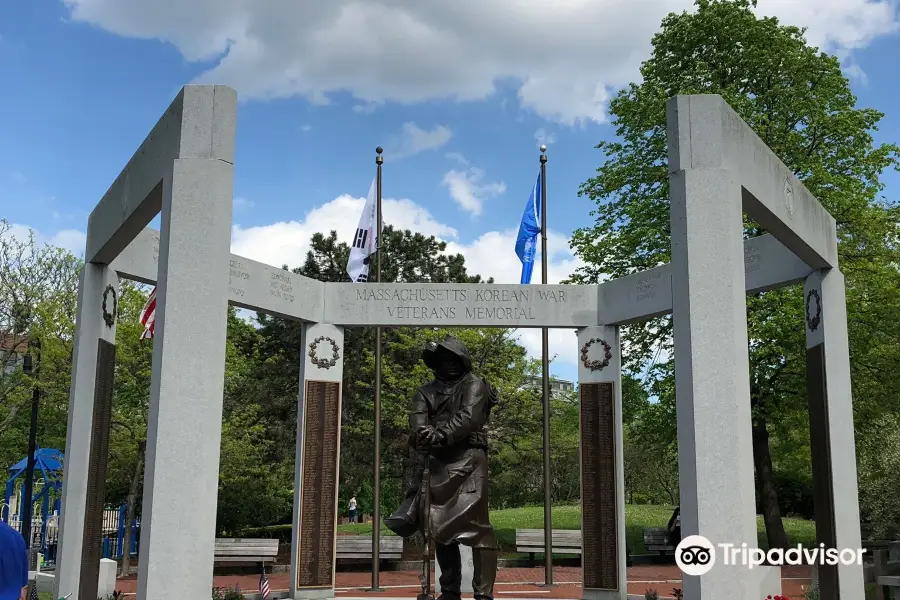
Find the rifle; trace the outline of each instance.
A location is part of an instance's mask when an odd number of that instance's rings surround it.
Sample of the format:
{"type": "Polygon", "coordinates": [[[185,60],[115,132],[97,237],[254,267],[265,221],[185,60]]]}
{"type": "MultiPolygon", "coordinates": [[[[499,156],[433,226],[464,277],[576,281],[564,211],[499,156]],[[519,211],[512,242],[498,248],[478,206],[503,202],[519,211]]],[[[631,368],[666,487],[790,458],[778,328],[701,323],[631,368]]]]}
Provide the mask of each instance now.
{"type": "Polygon", "coordinates": [[[430,495],[430,463],[431,459],[430,455],[426,454],[426,461],[423,473],[422,489],[424,508],[423,526],[424,534],[424,544],[422,572],[419,577],[422,591],[417,597],[417,600],[435,600],[435,597],[431,590],[432,586],[431,577],[431,556],[433,547],[431,534],[430,495]]]}

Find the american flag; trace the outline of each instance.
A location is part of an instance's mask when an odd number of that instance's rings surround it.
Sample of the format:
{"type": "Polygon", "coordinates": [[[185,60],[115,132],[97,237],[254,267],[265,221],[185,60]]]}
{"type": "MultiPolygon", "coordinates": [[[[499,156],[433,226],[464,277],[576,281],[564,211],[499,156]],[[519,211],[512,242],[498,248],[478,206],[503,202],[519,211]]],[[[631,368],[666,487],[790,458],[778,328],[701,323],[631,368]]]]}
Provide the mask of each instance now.
{"type": "Polygon", "coordinates": [[[141,336],[141,340],[153,337],[155,329],[156,294],[156,287],[154,287],[140,313],[140,322],[144,327],[144,331],[141,336]]]}
{"type": "Polygon", "coordinates": [[[267,568],[263,567],[263,574],[259,576],[259,593],[263,598],[263,600],[268,600],[269,596],[269,580],[266,576],[266,569],[267,568]]]}
{"type": "Polygon", "coordinates": [[[267,577],[265,571],[264,566],[263,569],[260,580],[259,585],[259,592],[263,600],[267,600],[270,596],[270,589],[267,577]]]}

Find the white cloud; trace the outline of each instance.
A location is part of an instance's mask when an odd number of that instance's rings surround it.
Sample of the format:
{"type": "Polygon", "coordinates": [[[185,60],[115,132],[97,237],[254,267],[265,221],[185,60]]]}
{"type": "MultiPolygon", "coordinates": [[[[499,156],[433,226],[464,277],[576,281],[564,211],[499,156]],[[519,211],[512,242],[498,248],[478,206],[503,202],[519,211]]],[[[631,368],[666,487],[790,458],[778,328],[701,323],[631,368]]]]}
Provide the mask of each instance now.
{"type": "Polygon", "coordinates": [[[539,145],[550,145],[554,144],[557,140],[556,135],[553,133],[548,131],[544,128],[539,128],[535,133],[535,139],[539,145]]]}
{"type": "Polygon", "coordinates": [[[445,173],[443,183],[447,188],[452,199],[465,211],[471,213],[474,217],[482,214],[484,201],[505,192],[506,186],[504,182],[484,182],[484,170],[473,167],[463,171],[453,169],[445,173]]]}
{"type": "MultiPolygon", "coordinates": [[[[611,91],[639,77],[638,64],[649,53],[651,36],[658,30],[662,18],[672,11],[693,10],[693,0],[561,0],[540,2],[457,0],[338,0],[303,3],[300,11],[293,0],[208,0],[62,0],[70,8],[72,20],[90,23],[120,35],[171,42],[188,61],[212,63],[199,80],[234,85],[244,98],[306,97],[315,104],[328,104],[330,93],[348,91],[366,112],[387,101],[410,103],[439,99],[463,101],[482,100],[494,95],[499,81],[514,81],[522,107],[567,124],[605,120],[605,106],[611,91]]],[[[762,0],[758,12],[779,17],[786,23],[808,27],[810,42],[844,54],[869,44],[875,38],[897,30],[898,20],[896,0],[762,0]]]]}
{"type": "Polygon", "coordinates": [[[402,125],[401,134],[392,138],[387,145],[386,158],[394,159],[408,157],[427,151],[439,149],[447,143],[453,136],[453,132],[449,127],[442,125],[437,125],[431,130],[422,129],[413,122],[407,122],[402,125]]]}
{"type": "Polygon", "coordinates": [[[354,105],[352,109],[354,113],[363,114],[372,114],[383,104],[378,102],[371,102],[364,104],[354,105]]]}
{"type": "Polygon", "coordinates": [[[83,257],[86,245],[86,234],[82,231],[71,229],[66,229],[58,232],[47,240],[49,244],[63,248],[69,251],[76,256],[83,257]]]}
{"type": "Polygon", "coordinates": [[[20,241],[27,241],[32,230],[34,232],[36,245],[41,245],[48,244],[62,248],[69,251],[76,256],[83,256],[86,242],[86,236],[84,232],[72,229],[67,229],[61,230],[54,234],[49,236],[37,230],[26,225],[12,223],[3,236],[7,238],[13,238],[20,241]]]}
{"type": "MultiPolygon", "coordinates": [[[[303,265],[309,248],[309,241],[314,232],[326,233],[335,230],[342,241],[350,240],[366,200],[345,194],[309,212],[303,221],[278,222],[268,225],[245,228],[235,224],[232,234],[232,252],[250,258],[276,266],[287,264],[292,268],[303,265]]],[[[408,199],[396,199],[384,198],[383,203],[383,214],[384,222],[400,229],[408,229],[427,235],[434,235],[443,239],[455,239],[458,233],[450,226],[437,222],[427,210],[408,199]]]]}
{"type": "Polygon", "coordinates": [[[233,206],[235,210],[239,210],[251,208],[255,206],[255,202],[244,197],[235,197],[233,201],[233,206]]]}
{"type": "Polygon", "coordinates": [[[460,164],[464,166],[469,166],[469,161],[465,157],[465,156],[458,152],[450,152],[445,155],[445,157],[460,164]]]}
{"type": "Polygon", "coordinates": [[[313,128],[311,124],[307,123],[306,123],[301,126],[301,131],[305,133],[311,131],[312,129],[313,128]]]}

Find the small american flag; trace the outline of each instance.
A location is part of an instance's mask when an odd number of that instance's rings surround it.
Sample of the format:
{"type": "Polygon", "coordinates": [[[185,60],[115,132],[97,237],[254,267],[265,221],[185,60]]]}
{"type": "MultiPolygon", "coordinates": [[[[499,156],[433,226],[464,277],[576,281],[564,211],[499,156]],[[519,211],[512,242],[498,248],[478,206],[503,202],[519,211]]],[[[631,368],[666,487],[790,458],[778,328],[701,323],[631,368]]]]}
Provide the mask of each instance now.
{"type": "Polygon", "coordinates": [[[259,585],[259,592],[263,600],[267,600],[270,596],[270,589],[267,577],[265,571],[264,566],[263,569],[260,580],[259,585]]]}
{"type": "Polygon", "coordinates": [[[141,340],[154,337],[155,327],[156,295],[156,287],[154,287],[140,313],[140,322],[144,327],[144,331],[141,336],[141,340]]]}

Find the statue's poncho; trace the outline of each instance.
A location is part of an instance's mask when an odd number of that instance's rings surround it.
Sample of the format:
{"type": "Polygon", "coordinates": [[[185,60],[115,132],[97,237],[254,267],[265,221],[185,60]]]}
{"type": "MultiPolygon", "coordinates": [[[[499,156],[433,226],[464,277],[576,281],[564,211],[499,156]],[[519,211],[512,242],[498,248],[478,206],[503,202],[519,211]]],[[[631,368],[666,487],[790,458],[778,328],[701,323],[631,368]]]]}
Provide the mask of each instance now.
{"type": "Polygon", "coordinates": [[[496,394],[491,385],[471,372],[471,359],[464,345],[455,338],[450,338],[438,344],[432,344],[423,354],[423,361],[431,368],[436,367],[435,358],[442,349],[454,353],[462,361],[464,375],[454,381],[435,380],[419,388],[414,396],[409,418],[411,454],[414,464],[407,476],[407,491],[401,507],[385,521],[386,526],[399,535],[407,537],[423,527],[421,520],[422,499],[421,486],[427,452],[415,447],[416,432],[423,426],[431,425],[444,434],[445,440],[440,447],[431,449],[431,535],[437,543],[446,545],[455,542],[478,548],[496,548],[493,530],[489,520],[487,442],[486,424],[492,407],[496,402],[496,394]]]}

